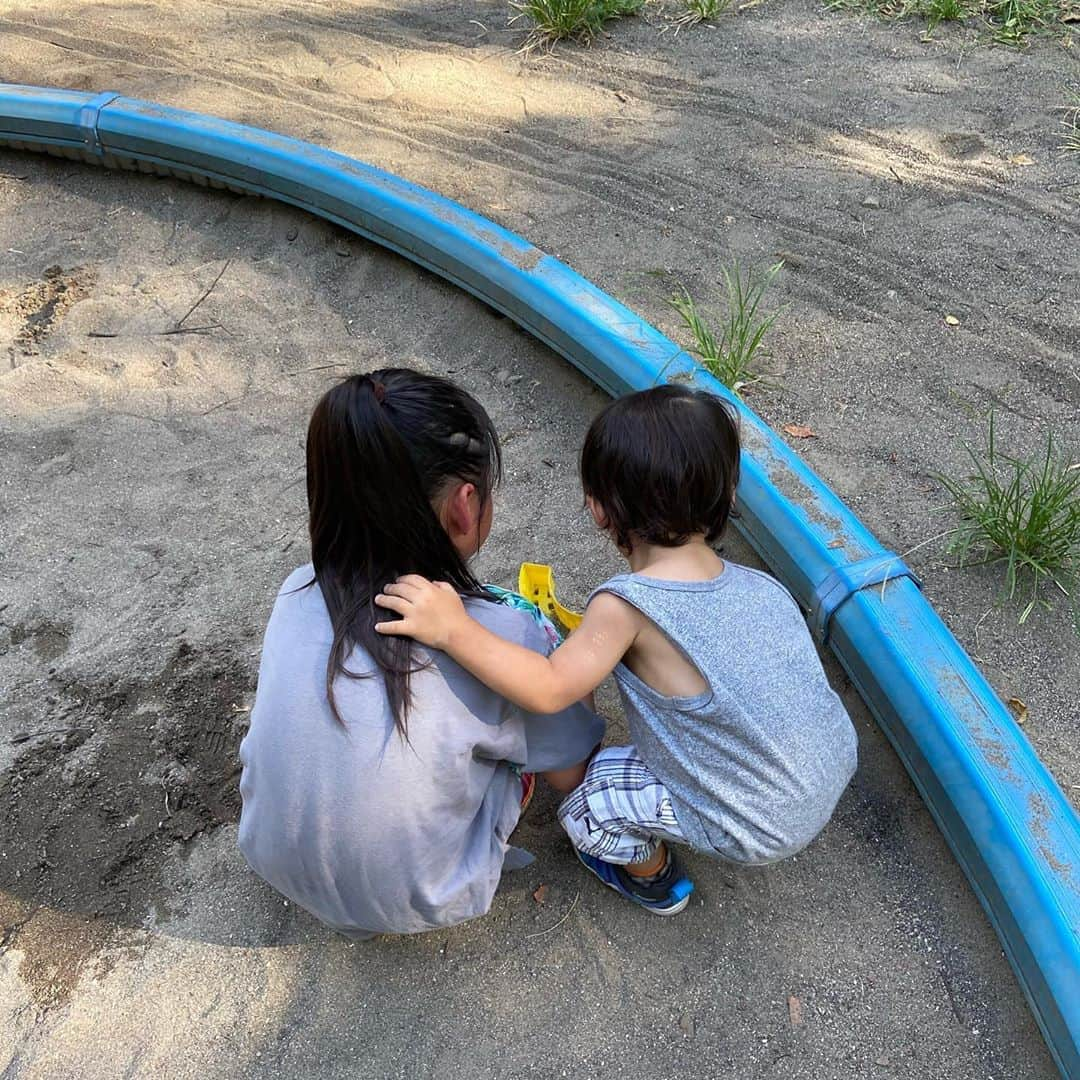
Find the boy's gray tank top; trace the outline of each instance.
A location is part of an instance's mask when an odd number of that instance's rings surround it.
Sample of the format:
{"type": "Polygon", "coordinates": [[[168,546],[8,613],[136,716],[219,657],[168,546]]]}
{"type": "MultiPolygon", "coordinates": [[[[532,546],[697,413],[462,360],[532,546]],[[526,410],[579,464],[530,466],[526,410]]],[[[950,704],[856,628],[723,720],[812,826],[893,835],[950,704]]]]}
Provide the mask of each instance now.
{"type": "Polygon", "coordinates": [[[617,575],[595,591],[615,593],[647,616],[695,665],[710,689],[693,699],[661,696],[621,663],[615,671],[633,742],[642,758],[669,791],[683,833],[694,848],[741,863],[762,864],[790,856],[808,844],[826,824],[857,765],[857,736],[841,701],[829,685],[803,616],[789,593],[769,575],[728,562],[718,578],[697,582],[665,581],[634,574],[617,575]]]}

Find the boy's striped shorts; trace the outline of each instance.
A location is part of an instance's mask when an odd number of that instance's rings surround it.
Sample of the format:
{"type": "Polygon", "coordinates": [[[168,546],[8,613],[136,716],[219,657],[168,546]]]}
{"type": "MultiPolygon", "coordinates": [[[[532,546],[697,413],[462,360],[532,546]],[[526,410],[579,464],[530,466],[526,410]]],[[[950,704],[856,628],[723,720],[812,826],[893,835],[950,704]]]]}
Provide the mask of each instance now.
{"type": "Polygon", "coordinates": [[[610,863],[624,864],[644,861],[654,854],[661,840],[685,843],[668,791],[639,756],[634,746],[604,748],[592,759],[582,784],[567,796],[558,808],[559,820],[574,846],[583,852],[610,863]]]}

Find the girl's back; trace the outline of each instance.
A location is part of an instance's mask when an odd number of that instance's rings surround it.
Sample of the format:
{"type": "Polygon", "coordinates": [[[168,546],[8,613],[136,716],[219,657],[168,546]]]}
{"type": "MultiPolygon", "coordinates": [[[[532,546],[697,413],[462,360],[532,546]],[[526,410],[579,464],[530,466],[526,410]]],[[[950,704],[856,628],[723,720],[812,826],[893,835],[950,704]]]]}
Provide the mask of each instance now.
{"type": "MultiPolygon", "coordinates": [[[[243,808],[238,842],[251,867],[274,887],[336,929],[355,935],[417,932],[479,916],[487,910],[501,874],[509,836],[519,817],[521,785],[510,761],[539,771],[584,758],[602,736],[602,721],[578,705],[554,716],[531,716],[489,690],[442,653],[430,653],[432,665],[413,675],[407,740],[396,729],[383,678],[336,678],[333,689],[341,723],[332,715],[325,692],[325,675],[333,634],[325,602],[309,566],[297,570],[281,587],[267,631],[251,728],[241,747],[243,808]]],[[[495,633],[538,652],[548,651],[547,635],[529,614],[477,599],[469,602],[470,613],[495,633]]],[[[371,661],[361,649],[354,649],[344,666],[351,671],[371,671],[371,661]]],[[[429,655],[417,649],[419,664],[429,655]]]]}
{"type": "MultiPolygon", "coordinates": [[[[486,689],[443,655],[430,656],[404,640],[390,641],[376,632],[376,594],[402,573],[425,573],[463,596],[482,597],[482,588],[468,564],[489,535],[502,459],[491,418],[475,398],[444,378],[404,368],[391,367],[346,377],[325,392],[313,409],[306,438],[306,477],[312,564],[293,574],[279,593],[266,635],[251,729],[241,748],[243,806],[238,842],[253,869],[279,890],[338,930],[358,935],[413,932],[453,924],[486,912],[503,867],[507,838],[519,815],[522,786],[510,763],[544,773],[555,784],[576,783],[587,755],[602,734],[602,723],[579,707],[551,719],[535,720],[486,689]]],[[[547,637],[530,616],[473,598],[477,618],[526,648],[547,650],[547,637]]]]}

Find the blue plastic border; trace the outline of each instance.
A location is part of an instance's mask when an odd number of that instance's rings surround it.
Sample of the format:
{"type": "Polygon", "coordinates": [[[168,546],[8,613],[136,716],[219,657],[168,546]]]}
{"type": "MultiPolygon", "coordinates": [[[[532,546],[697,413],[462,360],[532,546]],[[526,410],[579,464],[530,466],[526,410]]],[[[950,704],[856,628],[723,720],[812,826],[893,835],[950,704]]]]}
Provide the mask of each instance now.
{"type": "Polygon", "coordinates": [[[745,447],[740,487],[741,531],[807,611],[819,609],[827,594],[829,643],[897,750],[983,905],[1006,951],[1063,1077],[1080,1077],[1080,819],[987,683],[903,569],[863,588],[852,564],[878,565],[889,555],[838,499],[776,435],[668,338],[564,265],[514,234],[444,198],[351,158],[266,131],[124,97],[0,84],[0,145],[57,154],[117,168],[155,173],[280,199],[326,218],[405,256],[446,278],[517,321],[613,395],[669,381],[684,382],[723,395],[740,413],[745,447]]]}

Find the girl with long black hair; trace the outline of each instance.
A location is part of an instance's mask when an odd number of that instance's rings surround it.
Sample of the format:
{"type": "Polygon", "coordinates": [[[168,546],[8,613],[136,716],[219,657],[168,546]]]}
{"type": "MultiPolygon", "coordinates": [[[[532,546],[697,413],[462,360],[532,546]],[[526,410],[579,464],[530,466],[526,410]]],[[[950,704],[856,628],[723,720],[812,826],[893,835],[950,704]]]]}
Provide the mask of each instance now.
{"type": "Polygon", "coordinates": [[[399,367],[347,378],[328,391],[314,408],[307,435],[307,484],[312,563],[293,572],[280,590],[267,629],[250,729],[241,746],[243,807],[238,842],[251,867],[275,888],[334,928],[352,936],[416,932],[457,923],[487,912],[504,867],[524,855],[508,845],[532,771],[541,773],[564,795],[582,781],[584,762],[603,736],[603,722],[580,703],[552,716],[530,715],[487,689],[444,654],[375,632],[374,595],[402,574],[413,573],[452,584],[476,619],[501,637],[547,654],[551,639],[534,615],[499,603],[474,577],[467,563],[488,537],[501,462],[498,438],[487,413],[473,397],[447,380],[399,367]]]}

